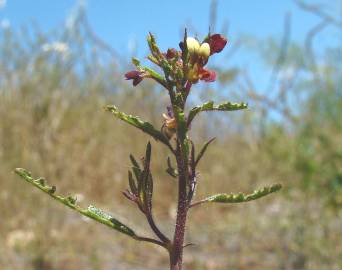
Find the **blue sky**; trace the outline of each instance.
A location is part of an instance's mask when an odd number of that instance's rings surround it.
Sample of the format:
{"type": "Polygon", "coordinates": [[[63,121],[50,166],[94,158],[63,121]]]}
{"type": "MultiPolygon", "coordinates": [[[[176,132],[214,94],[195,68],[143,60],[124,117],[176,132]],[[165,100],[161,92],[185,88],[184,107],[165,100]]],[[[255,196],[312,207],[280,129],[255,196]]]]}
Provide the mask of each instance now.
{"type": "MultiPolygon", "coordinates": [[[[147,51],[145,40],[148,31],[152,31],[157,36],[158,42],[163,49],[177,46],[181,35],[181,28],[192,26],[196,28],[200,34],[205,34],[209,25],[209,14],[210,0],[189,0],[159,1],[155,0],[143,1],[88,0],[84,1],[91,26],[98,35],[122,54],[130,54],[130,49],[135,44],[138,49],[137,53],[141,58],[147,51]]],[[[287,12],[291,12],[292,17],[291,26],[291,39],[299,42],[303,41],[306,33],[318,22],[317,17],[299,10],[292,0],[218,0],[217,32],[225,22],[229,22],[229,39],[232,45],[240,34],[251,34],[258,38],[263,38],[272,36],[280,40],[282,36],[284,16],[287,12]]],[[[73,0],[60,0],[56,1],[38,0],[33,1],[17,0],[0,0],[0,21],[2,25],[8,23],[14,29],[29,23],[33,20],[37,22],[44,31],[62,27],[80,2],[73,0]]],[[[318,48],[323,48],[336,41],[342,37],[334,35],[333,29],[329,29],[320,35],[320,40],[317,44],[318,48]]],[[[320,1],[332,12],[341,10],[337,0],[320,1]]],[[[252,65],[254,60],[247,54],[232,60],[242,65],[252,65]]],[[[310,4],[318,1],[305,0],[310,4]]],[[[260,78],[260,70],[255,74],[260,78]]],[[[253,64],[259,68],[258,63],[253,64]]],[[[260,84],[264,83],[259,79],[260,84]]]]}
{"type": "MultiPolygon", "coordinates": [[[[171,45],[176,46],[180,33],[180,26],[192,25],[202,33],[206,32],[209,24],[208,15],[211,0],[185,0],[164,1],[156,0],[144,1],[86,0],[86,4],[90,22],[96,33],[119,50],[127,50],[127,44],[134,39],[140,47],[145,46],[144,42],[147,31],[151,31],[156,34],[164,46],[171,45]]],[[[228,21],[230,25],[231,33],[230,39],[234,42],[234,37],[241,33],[249,33],[259,37],[275,36],[280,38],[283,25],[283,19],[286,12],[292,12],[292,37],[296,40],[301,40],[303,36],[317,21],[316,17],[299,10],[292,0],[218,0],[218,26],[228,21]]],[[[47,1],[43,0],[28,1],[22,0],[0,0],[0,3],[4,3],[4,7],[0,11],[0,18],[8,20],[12,27],[18,27],[33,20],[37,21],[45,31],[63,25],[66,19],[72,12],[78,1],[72,0],[47,1]]],[[[338,1],[332,0],[325,0],[333,10],[339,10],[338,1]]],[[[306,0],[311,4],[315,1],[306,0]]]]}

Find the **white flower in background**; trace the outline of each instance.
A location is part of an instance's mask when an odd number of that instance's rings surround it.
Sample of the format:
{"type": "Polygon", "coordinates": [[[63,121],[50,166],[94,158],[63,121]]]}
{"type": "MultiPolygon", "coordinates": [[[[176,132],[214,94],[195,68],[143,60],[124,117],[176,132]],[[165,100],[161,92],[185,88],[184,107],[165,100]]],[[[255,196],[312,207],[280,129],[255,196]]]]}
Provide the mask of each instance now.
{"type": "Polygon", "coordinates": [[[5,7],[7,2],[6,0],[0,0],[0,9],[5,7]]]}
{"type": "Polygon", "coordinates": [[[27,246],[28,244],[34,240],[35,236],[33,231],[18,230],[14,230],[14,231],[9,232],[6,239],[6,243],[9,248],[17,248],[15,247],[23,248],[27,246]]]}
{"type": "Polygon", "coordinates": [[[63,42],[53,42],[51,43],[46,43],[42,45],[42,50],[45,52],[49,52],[53,51],[59,53],[64,54],[68,53],[69,49],[69,45],[63,42]]]}
{"type": "Polygon", "coordinates": [[[279,76],[280,79],[286,81],[286,80],[290,80],[294,78],[293,77],[297,74],[295,73],[298,72],[298,68],[297,70],[296,66],[289,66],[284,69],[280,71],[279,76]]]}
{"type": "Polygon", "coordinates": [[[0,27],[4,29],[6,29],[10,27],[10,21],[7,19],[2,19],[0,22],[0,27]]]}

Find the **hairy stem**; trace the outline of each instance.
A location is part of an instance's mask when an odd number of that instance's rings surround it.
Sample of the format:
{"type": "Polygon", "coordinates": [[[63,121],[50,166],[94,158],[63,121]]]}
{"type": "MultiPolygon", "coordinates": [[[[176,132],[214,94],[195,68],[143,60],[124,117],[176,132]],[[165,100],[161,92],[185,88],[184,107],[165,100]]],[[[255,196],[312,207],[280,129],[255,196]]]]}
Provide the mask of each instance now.
{"type": "Polygon", "coordinates": [[[186,152],[184,146],[184,142],[178,143],[176,159],[179,173],[178,181],[178,205],[176,222],[173,243],[172,248],[170,254],[170,270],[181,270],[182,268],[183,247],[186,221],[188,208],[187,193],[186,189],[187,185],[188,173],[188,160],[186,152]]]}

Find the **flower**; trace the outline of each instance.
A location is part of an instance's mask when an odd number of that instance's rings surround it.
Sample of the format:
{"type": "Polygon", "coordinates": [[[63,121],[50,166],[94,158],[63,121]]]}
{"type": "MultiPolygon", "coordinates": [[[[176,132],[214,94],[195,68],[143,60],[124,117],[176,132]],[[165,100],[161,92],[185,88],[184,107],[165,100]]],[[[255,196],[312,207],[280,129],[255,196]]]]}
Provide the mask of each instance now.
{"type": "Polygon", "coordinates": [[[188,51],[190,55],[193,54],[197,54],[198,51],[200,47],[200,44],[199,43],[195,38],[189,37],[186,39],[186,43],[188,51]]]}
{"type": "Polygon", "coordinates": [[[162,127],[162,131],[164,135],[170,139],[171,139],[174,134],[175,134],[177,126],[177,123],[171,106],[167,106],[167,113],[163,113],[162,115],[164,119],[164,123],[162,127]]]}
{"type": "Polygon", "coordinates": [[[125,74],[126,80],[133,80],[133,86],[135,86],[137,85],[142,81],[146,74],[144,71],[132,70],[134,71],[130,71],[125,74]]]}
{"type": "Polygon", "coordinates": [[[221,52],[225,46],[227,42],[227,39],[223,36],[219,34],[213,34],[206,38],[205,42],[206,42],[209,44],[210,48],[210,55],[221,52]]]}
{"type": "Polygon", "coordinates": [[[165,121],[165,125],[167,128],[174,129],[176,128],[176,119],[175,119],[173,111],[171,106],[167,106],[167,111],[166,115],[164,112],[163,116],[165,121]]]}
{"type": "Polygon", "coordinates": [[[203,68],[201,68],[199,72],[199,79],[204,81],[207,82],[214,82],[216,79],[216,75],[215,71],[208,70],[203,68]]]}
{"type": "Polygon", "coordinates": [[[198,54],[202,57],[206,59],[210,56],[210,45],[208,43],[204,42],[205,43],[202,43],[198,51],[198,54]]]}
{"type": "Polygon", "coordinates": [[[189,70],[187,74],[187,80],[193,84],[198,82],[198,80],[202,80],[206,82],[214,82],[216,78],[216,73],[213,71],[205,69],[200,63],[195,63],[189,70]]]}
{"type": "MultiPolygon", "coordinates": [[[[188,65],[186,74],[188,82],[186,89],[189,91],[191,86],[191,84],[195,84],[200,80],[207,82],[214,82],[216,78],[216,72],[205,69],[204,67],[207,63],[209,58],[212,54],[221,52],[225,46],[227,42],[226,38],[219,34],[213,34],[215,35],[210,35],[201,43],[196,39],[189,36],[186,40],[187,47],[189,54],[188,65]]],[[[181,47],[183,50],[183,45],[181,42],[181,47]]]]}

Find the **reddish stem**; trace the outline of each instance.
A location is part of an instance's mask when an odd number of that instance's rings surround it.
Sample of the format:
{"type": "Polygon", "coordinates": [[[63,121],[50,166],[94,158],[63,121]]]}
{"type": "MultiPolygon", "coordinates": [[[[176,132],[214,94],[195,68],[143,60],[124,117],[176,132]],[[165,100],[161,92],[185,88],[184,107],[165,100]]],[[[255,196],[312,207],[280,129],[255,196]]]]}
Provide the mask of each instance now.
{"type": "Polygon", "coordinates": [[[177,155],[176,155],[178,170],[179,168],[178,187],[178,206],[174,237],[172,247],[170,253],[170,270],[181,270],[182,268],[183,247],[184,241],[185,229],[188,207],[186,186],[188,175],[188,164],[187,157],[185,151],[181,145],[183,144],[181,142],[177,148],[177,155]]]}

